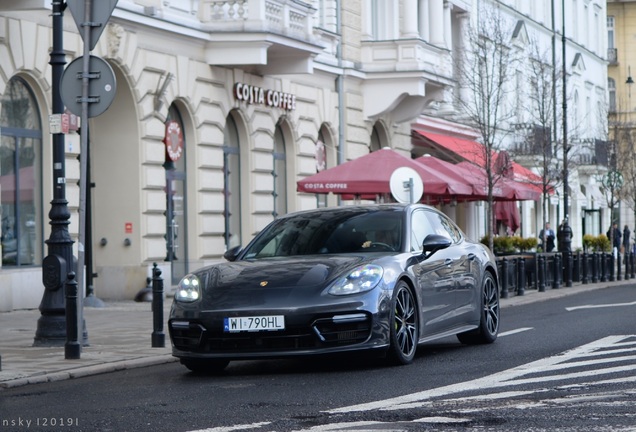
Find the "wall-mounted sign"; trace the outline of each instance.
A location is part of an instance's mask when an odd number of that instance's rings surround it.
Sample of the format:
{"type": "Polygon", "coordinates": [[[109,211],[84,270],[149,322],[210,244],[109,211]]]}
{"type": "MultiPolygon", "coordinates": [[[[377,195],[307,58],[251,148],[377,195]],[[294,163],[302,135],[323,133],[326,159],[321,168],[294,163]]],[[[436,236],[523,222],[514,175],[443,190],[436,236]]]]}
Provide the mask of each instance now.
{"type": "Polygon", "coordinates": [[[323,171],[326,167],[326,151],[324,143],[320,140],[316,141],[315,151],[316,171],[318,172],[323,171]]]}
{"type": "Polygon", "coordinates": [[[234,86],[234,95],[237,100],[246,102],[250,104],[259,104],[268,106],[274,108],[280,108],[289,111],[295,110],[296,106],[296,96],[291,94],[262,88],[242,83],[236,83],[234,86]]]}
{"type": "Polygon", "coordinates": [[[125,225],[125,233],[127,234],[131,234],[133,231],[133,226],[132,222],[126,222],[125,225]]]}
{"type": "Polygon", "coordinates": [[[166,151],[168,156],[171,160],[175,162],[180,159],[183,153],[183,134],[180,126],[178,122],[174,121],[170,121],[166,123],[165,136],[164,140],[166,147],[166,151]]]}

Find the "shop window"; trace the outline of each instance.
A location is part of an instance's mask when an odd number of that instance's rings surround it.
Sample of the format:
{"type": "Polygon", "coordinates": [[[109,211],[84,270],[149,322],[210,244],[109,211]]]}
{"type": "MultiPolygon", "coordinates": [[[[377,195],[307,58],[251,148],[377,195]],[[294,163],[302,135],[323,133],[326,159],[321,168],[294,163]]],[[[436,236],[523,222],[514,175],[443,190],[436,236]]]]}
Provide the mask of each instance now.
{"type": "Polygon", "coordinates": [[[234,247],[241,245],[241,211],[240,190],[241,186],[240,155],[240,147],[238,129],[235,121],[231,114],[226,118],[226,125],[224,133],[224,164],[223,168],[224,176],[224,195],[225,245],[228,250],[234,247]]]}
{"type": "Polygon", "coordinates": [[[286,166],[286,149],[285,138],[281,126],[277,124],[274,137],[273,172],[272,170],[274,190],[273,191],[274,202],[273,217],[275,218],[280,215],[287,213],[287,194],[286,189],[287,185],[286,166]]]}
{"type": "Polygon", "coordinates": [[[19,78],[13,78],[9,82],[4,93],[1,97],[0,120],[0,207],[2,266],[19,266],[34,265],[41,262],[43,250],[41,180],[41,155],[42,139],[41,122],[36,101],[26,82],[19,78]]]}

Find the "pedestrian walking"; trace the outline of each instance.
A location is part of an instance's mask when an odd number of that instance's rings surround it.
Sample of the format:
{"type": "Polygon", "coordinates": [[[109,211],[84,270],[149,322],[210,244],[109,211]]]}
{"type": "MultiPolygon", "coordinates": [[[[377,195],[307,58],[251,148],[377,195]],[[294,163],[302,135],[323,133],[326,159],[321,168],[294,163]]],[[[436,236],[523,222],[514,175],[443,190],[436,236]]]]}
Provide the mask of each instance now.
{"type": "Polygon", "coordinates": [[[623,247],[622,253],[629,253],[630,251],[630,242],[631,244],[630,237],[631,233],[629,229],[628,225],[625,225],[623,231],[622,237],[623,247]]]}
{"type": "Polygon", "coordinates": [[[616,258],[622,244],[621,241],[621,237],[622,237],[620,229],[619,230],[618,225],[615,221],[612,226],[607,232],[607,237],[609,238],[612,245],[614,258],[616,258]]]}
{"type": "Polygon", "coordinates": [[[539,238],[540,242],[540,246],[544,252],[550,252],[554,249],[555,245],[555,234],[553,229],[551,229],[549,221],[545,223],[545,228],[540,231],[539,238]]]}

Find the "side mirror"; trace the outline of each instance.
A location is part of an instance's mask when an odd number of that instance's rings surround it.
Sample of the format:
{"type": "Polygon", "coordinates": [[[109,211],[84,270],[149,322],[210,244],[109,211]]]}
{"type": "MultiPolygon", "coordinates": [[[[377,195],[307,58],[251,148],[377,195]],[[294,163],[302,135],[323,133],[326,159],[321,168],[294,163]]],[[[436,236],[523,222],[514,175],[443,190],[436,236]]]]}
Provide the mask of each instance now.
{"type": "Polygon", "coordinates": [[[226,251],[223,255],[224,259],[231,262],[235,261],[238,256],[240,251],[241,251],[241,247],[240,245],[232,248],[226,251]]]}
{"type": "Polygon", "coordinates": [[[448,237],[437,234],[430,234],[423,240],[423,251],[432,254],[437,251],[443,249],[448,248],[452,243],[448,237]]]}

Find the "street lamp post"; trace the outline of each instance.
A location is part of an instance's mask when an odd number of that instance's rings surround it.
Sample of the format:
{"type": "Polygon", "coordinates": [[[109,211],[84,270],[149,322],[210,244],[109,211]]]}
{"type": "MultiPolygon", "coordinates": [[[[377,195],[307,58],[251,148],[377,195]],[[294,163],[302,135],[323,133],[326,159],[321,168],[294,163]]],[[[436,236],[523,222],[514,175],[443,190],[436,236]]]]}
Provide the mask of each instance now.
{"type": "MultiPolygon", "coordinates": [[[[51,229],[50,237],[46,242],[48,249],[48,255],[43,259],[42,268],[42,274],[44,289],[43,297],[39,309],[42,315],[38,320],[33,346],[64,346],[66,338],[65,298],[64,285],[68,274],[74,271],[74,260],[72,248],[73,241],[69,233],[68,226],[71,218],[66,198],[65,179],[65,139],[63,133],[53,133],[52,138],[53,160],[53,198],[49,214],[51,229]]],[[[51,89],[52,93],[52,114],[64,114],[64,104],[60,95],[59,86],[66,62],[63,46],[63,17],[66,6],[63,0],[52,0],[52,49],[50,55],[50,62],[52,73],[51,89]]]]}
{"type": "Polygon", "coordinates": [[[562,67],[563,87],[562,93],[563,101],[563,192],[564,214],[564,228],[563,242],[567,238],[567,243],[562,248],[564,255],[563,259],[565,280],[567,288],[572,286],[571,269],[570,248],[572,233],[571,227],[569,225],[569,195],[568,162],[568,151],[569,153],[567,134],[567,93],[566,78],[567,80],[566,61],[565,8],[565,0],[562,0],[562,59],[563,63],[562,67]]]}
{"type": "Polygon", "coordinates": [[[564,214],[565,219],[569,221],[569,195],[568,172],[568,153],[567,122],[567,95],[566,82],[567,78],[566,65],[566,46],[565,23],[565,0],[562,0],[562,54],[563,62],[562,77],[563,87],[562,91],[563,103],[563,192],[564,214]]]}

